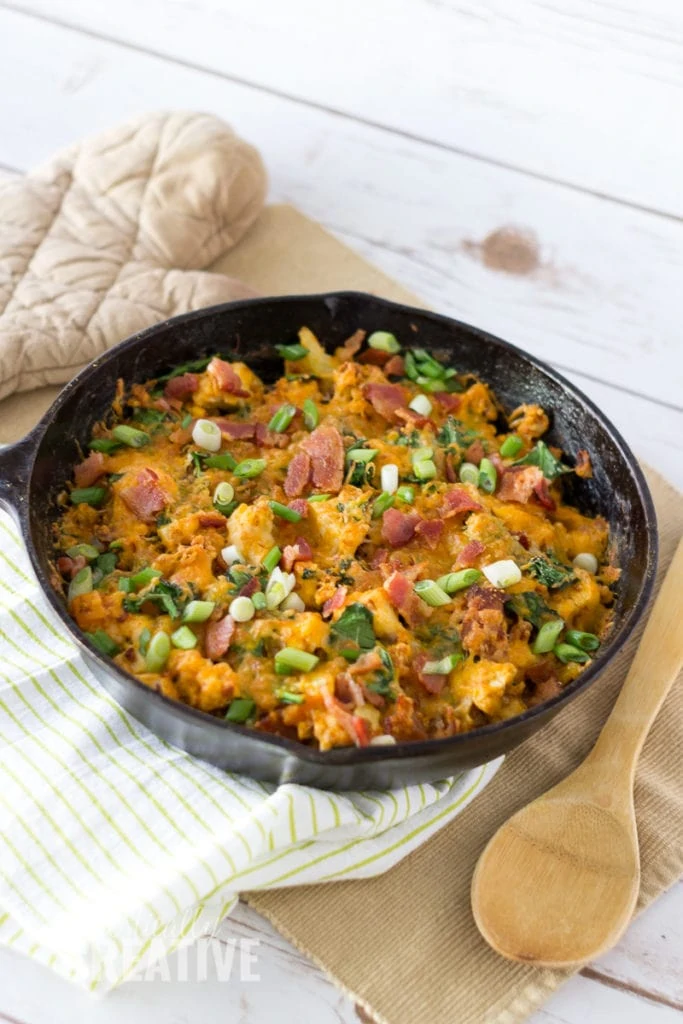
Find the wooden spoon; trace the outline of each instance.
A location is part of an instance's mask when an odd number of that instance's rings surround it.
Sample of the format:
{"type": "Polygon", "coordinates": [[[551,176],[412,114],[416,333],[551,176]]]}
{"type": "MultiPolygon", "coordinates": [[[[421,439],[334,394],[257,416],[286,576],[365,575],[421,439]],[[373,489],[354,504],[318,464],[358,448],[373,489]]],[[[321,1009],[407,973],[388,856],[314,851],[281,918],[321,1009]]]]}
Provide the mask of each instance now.
{"type": "Polygon", "coordinates": [[[569,777],[517,813],[496,832],[480,856],[472,881],[472,908],[478,929],[494,950],[510,959],[550,967],[574,967],[598,956],[616,943],[629,923],[639,893],[640,869],[633,791],[636,762],[650,727],[683,663],[683,539],[666,575],[636,655],[618,699],[590,755],[569,777]]]}

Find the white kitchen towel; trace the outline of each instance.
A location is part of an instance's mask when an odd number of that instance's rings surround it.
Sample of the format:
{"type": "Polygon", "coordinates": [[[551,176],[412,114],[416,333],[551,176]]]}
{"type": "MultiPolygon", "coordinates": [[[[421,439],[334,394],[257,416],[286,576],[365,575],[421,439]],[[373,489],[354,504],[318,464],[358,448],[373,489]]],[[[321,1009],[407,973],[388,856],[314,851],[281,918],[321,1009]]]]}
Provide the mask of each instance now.
{"type": "Polygon", "coordinates": [[[163,742],[121,709],[107,694],[43,598],[13,519],[0,510],[0,941],[33,957],[93,991],[105,991],[154,960],[212,930],[235,905],[240,891],[367,877],[389,869],[457,815],[491,780],[502,760],[446,780],[384,792],[331,793],[289,784],[277,787],[221,771],[163,742]]]}

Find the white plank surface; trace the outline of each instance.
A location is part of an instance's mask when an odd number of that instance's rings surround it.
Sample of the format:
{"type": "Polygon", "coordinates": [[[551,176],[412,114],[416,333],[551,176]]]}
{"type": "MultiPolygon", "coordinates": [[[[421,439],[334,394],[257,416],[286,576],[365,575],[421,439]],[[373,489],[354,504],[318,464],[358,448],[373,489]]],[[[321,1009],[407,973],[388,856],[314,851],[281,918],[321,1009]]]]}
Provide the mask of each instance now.
{"type": "MultiPolygon", "coordinates": [[[[271,175],[272,198],[293,202],[444,312],[449,312],[503,335],[559,366],[603,408],[642,456],[683,487],[683,350],[680,338],[680,283],[683,266],[680,119],[683,72],[683,8],[677,0],[563,0],[559,2],[484,0],[351,0],[322,9],[311,0],[119,0],[114,4],[77,0],[0,0],[0,165],[23,171],[58,147],[142,109],[175,106],[212,110],[261,148],[271,175]],[[490,235],[506,225],[536,237],[537,251],[525,274],[492,268],[490,235]]],[[[178,958],[168,964],[169,976],[131,982],[99,1003],[28,960],[0,949],[0,1019],[35,1024],[112,1024],[201,1024],[210,1019],[262,1024],[358,1022],[355,1006],[257,915],[243,906],[219,931],[220,947],[256,939],[258,981],[220,980],[211,955],[207,980],[197,981],[190,962],[186,982],[178,958]]],[[[678,885],[644,913],[613,952],[570,982],[533,1018],[533,1024],[672,1024],[683,1021],[683,887],[678,885]]]]}

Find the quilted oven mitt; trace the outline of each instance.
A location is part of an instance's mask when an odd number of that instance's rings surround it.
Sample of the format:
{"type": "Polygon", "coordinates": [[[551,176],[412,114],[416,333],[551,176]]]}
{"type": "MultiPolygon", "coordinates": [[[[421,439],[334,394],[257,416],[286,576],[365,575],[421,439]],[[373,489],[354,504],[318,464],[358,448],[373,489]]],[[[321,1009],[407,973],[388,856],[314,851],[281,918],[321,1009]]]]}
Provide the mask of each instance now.
{"type": "Polygon", "coordinates": [[[27,176],[0,181],[0,399],[13,392],[66,381],[98,354],[140,329],[182,312],[251,295],[252,291],[234,279],[202,270],[241,238],[263,207],[267,180],[260,155],[220,120],[210,115],[185,112],[148,114],[72,146],[27,176]]]}

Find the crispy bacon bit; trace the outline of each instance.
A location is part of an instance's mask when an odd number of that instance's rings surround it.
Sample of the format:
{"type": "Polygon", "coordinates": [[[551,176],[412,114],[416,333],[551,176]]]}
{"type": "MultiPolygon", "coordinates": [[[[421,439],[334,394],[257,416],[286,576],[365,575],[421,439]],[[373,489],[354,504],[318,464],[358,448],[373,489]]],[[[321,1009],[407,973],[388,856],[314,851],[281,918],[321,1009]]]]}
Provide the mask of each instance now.
{"type": "Polygon", "coordinates": [[[274,447],[283,448],[288,446],[290,439],[286,433],[280,433],[269,430],[266,424],[262,423],[255,424],[255,434],[256,444],[260,447],[274,447]]]}
{"type": "Polygon", "coordinates": [[[342,361],[347,361],[353,358],[360,348],[366,336],[366,330],[358,329],[336,350],[335,355],[342,361]]]}
{"type": "Polygon", "coordinates": [[[593,474],[591,460],[588,451],[584,449],[580,449],[577,453],[576,457],[575,472],[577,476],[587,479],[592,478],[593,474]]]}
{"type": "Polygon", "coordinates": [[[473,566],[476,560],[485,550],[485,545],[478,540],[474,540],[467,543],[460,552],[457,557],[455,562],[457,568],[469,568],[473,566]]]}
{"type": "Polygon", "coordinates": [[[74,557],[66,556],[61,556],[57,561],[57,566],[60,572],[71,579],[83,568],[87,565],[87,561],[84,556],[79,555],[74,557]]]}
{"type": "Polygon", "coordinates": [[[384,370],[385,375],[389,376],[404,377],[405,367],[403,357],[399,355],[394,355],[385,363],[384,370]]]}
{"type": "Polygon", "coordinates": [[[222,514],[211,512],[200,513],[198,517],[198,525],[202,528],[208,529],[215,528],[224,528],[226,525],[226,518],[222,514]]]}
{"type": "Polygon", "coordinates": [[[168,496],[158,482],[159,478],[157,473],[152,469],[145,467],[138,471],[135,476],[134,483],[121,488],[120,493],[121,498],[126,505],[137,518],[148,523],[153,521],[157,514],[162,511],[168,500],[168,496]]]}
{"type": "Polygon", "coordinates": [[[418,622],[422,621],[431,614],[431,609],[414,593],[413,582],[406,573],[399,571],[394,571],[384,581],[383,586],[391,603],[410,626],[415,626],[418,622]]]}
{"type": "Polygon", "coordinates": [[[375,649],[362,654],[358,660],[349,666],[348,673],[353,676],[364,674],[382,669],[383,665],[380,655],[375,649]]]}
{"type": "Polygon", "coordinates": [[[311,464],[312,481],[315,487],[323,491],[339,492],[343,484],[345,451],[341,435],[335,427],[329,426],[319,426],[303,441],[302,448],[310,458],[311,464]]]}
{"type": "Polygon", "coordinates": [[[413,700],[403,693],[399,693],[390,713],[382,721],[382,727],[385,733],[393,735],[397,741],[426,739],[426,733],[416,714],[413,700]]]}
{"type": "Polygon", "coordinates": [[[151,407],[165,413],[172,413],[172,406],[165,398],[161,397],[156,399],[151,403],[151,407]]]}
{"type": "Polygon", "coordinates": [[[538,466],[511,466],[505,469],[499,484],[498,497],[501,501],[512,501],[525,504],[529,502],[537,485],[544,480],[542,472],[538,466]]]}
{"type": "Polygon", "coordinates": [[[448,453],[445,458],[445,475],[448,482],[454,483],[457,479],[457,475],[454,462],[454,458],[452,453],[448,453]]]}
{"type": "Polygon", "coordinates": [[[249,579],[239,590],[239,596],[251,597],[255,593],[260,590],[260,584],[258,578],[254,576],[249,579]]]}
{"type": "Polygon", "coordinates": [[[204,642],[206,656],[213,661],[218,660],[226,654],[229,648],[236,626],[235,622],[230,615],[225,615],[222,619],[215,622],[209,622],[206,628],[204,642]]]}
{"type": "Polygon", "coordinates": [[[383,513],[381,533],[382,537],[394,548],[404,546],[412,540],[415,534],[420,518],[416,513],[403,513],[393,508],[389,508],[383,513]]]}
{"type": "Polygon", "coordinates": [[[345,730],[356,746],[363,747],[369,744],[370,736],[368,722],[363,718],[349,713],[341,704],[338,699],[326,690],[322,690],[323,700],[327,709],[345,730]]]}
{"type": "Polygon", "coordinates": [[[346,671],[337,675],[334,689],[335,697],[343,704],[347,706],[346,710],[351,710],[356,706],[361,706],[365,701],[364,693],[362,686],[353,679],[348,671],[346,671]]]}
{"type": "Polygon", "coordinates": [[[369,365],[384,366],[391,358],[391,354],[385,351],[369,348],[358,357],[357,362],[369,365]]]}
{"type": "Polygon", "coordinates": [[[507,636],[504,612],[504,592],[495,589],[476,585],[467,590],[466,609],[461,628],[462,644],[470,654],[498,661],[503,660],[507,654],[507,636]]]}
{"type": "Polygon", "coordinates": [[[459,396],[448,392],[436,392],[431,396],[448,412],[454,412],[458,410],[462,401],[459,396]]]}
{"type": "Polygon", "coordinates": [[[297,537],[294,545],[286,545],[283,551],[282,559],[285,571],[289,572],[296,561],[307,561],[312,559],[312,550],[307,540],[302,537],[297,537]]]}
{"type": "Polygon", "coordinates": [[[195,393],[199,385],[199,378],[197,374],[191,373],[185,373],[169,380],[164,389],[164,395],[169,399],[182,401],[195,393]]]}
{"type": "Polygon", "coordinates": [[[389,553],[387,548],[378,548],[372,558],[370,565],[372,569],[377,569],[386,564],[389,558],[389,553]]]}
{"type": "Polygon", "coordinates": [[[405,409],[407,405],[405,389],[401,386],[396,384],[385,384],[372,382],[367,384],[364,389],[364,395],[379,415],[388,420],[397,419],[396,413],[398,409],[405,409]]]}
{"type": "Polygon", "coordinates": [[[310,509],[310,505],[306,499],[299,498],[293,500],[288,503],[288,507],[303,518],[308,516],[310,509]]]}
{"type": "Polygon", "coordinates": [[[447,681],[447,675],[439,674],[427,674],[423,672],[423,667],[429,659],[428,655],[424,654],[419,654],[415,660],[415,667],[419,681],[427,692],[433,695],[437,695],[441,693],[447,681]]]}
{"type": "Polygon", "coordinates": [[[169,434],[169,441],[174,444],[181,446],[189,443],[192,438],[192,432],[196,421],[194,418],[187,427],[179,427],[169,434]]]}
{"type": "Polygon", "coordinates": [[[322,609],[322,617],[326,618],[332,615],[334,611],[343,607],[348,590],[346,586],[339,586],[331,597],[324,602],[322,609]]]}
{"type": "Polygon", "coordinates": [[[208,365],[207,370],[216,380],[220,389],[240,397],[248,397],[248,393],[243,387],[241,379],[230,363],[215,356],[208,365]]]}
{"type": "Polygon", "coordinates": [[[395,417],[404,422],[406,422],[419,429],[433,422],[430,419],[409,408],[399,408],[395,409],[395,417]]]}
{"type": "Polygon", "coordinates": [[[511,531],[525,550],[529,550],[530,546],[530,542],[528,537],[526,533],[522,532],[515,531],[511,531]]]}
{"type": "Polygon", "coordinates": [[[562,687],[559,681],[552,672],[536,682],[535,681],[533,694],[527,700],[527,706],[532,707],[541,704],[559,695],[562,691],[562,687]]]}
{"type": "Polygon", "coordinates": [[[423,520],[417,523],[415,531],[418,535],[424,539],[428,546],[432,549],[436,547],[440,539],[444,526],[443,520],[437,519],[431,520],[423,520]]]}
{"type": "Polygon", "coordinates": [[[551,511],[556,510],[556,504],[550,493],[548,481],[543,476],[536,484],[534,487],[534,495],[539,503],[545,508],[551,511]]]}
{"type": "Polygon", "coordinates": [[[464,457],[465,461],[473,463],[478,466],[486,454],[482,440],[478,438],[468,446],[464,453],[464,457]]]}
{"type": "Polygon", "coordinates": [[[92,452],[86,459],[75,467],[74,475],[76,487],[81,488],[90,486],[105,473],[105,456],[100,452],[92,452]]]}
{"type": "Polygon", "coordinates": [[[284,483],[284,490],[287,497],[291,498],[298,497],[302,493],[310,481],[312,465],[309,455],[304,451],[299,451],[293,457],[288,466],[286,477],[284,483]]]}
{"type": "Polygon", "coordinates": [[[482,510],[483,506],[475,499],[471,495],[464,487],[454,487],[445,492],[444,497],[444,502],[441,508],[441,514],[443,518],[448,518],[463,513],[482,510]]]}
{"type": "Polygon", "coordinates": [[[219,419],[215,421],[222,433],[233,440],[240,440],[247,441],[252,440],[256,437],[257,428],[257,424],[225,419],[219,419]]]}

